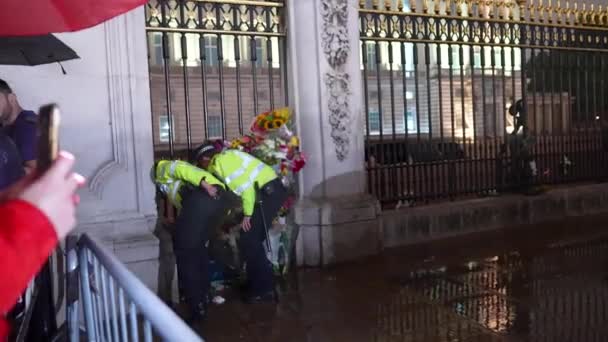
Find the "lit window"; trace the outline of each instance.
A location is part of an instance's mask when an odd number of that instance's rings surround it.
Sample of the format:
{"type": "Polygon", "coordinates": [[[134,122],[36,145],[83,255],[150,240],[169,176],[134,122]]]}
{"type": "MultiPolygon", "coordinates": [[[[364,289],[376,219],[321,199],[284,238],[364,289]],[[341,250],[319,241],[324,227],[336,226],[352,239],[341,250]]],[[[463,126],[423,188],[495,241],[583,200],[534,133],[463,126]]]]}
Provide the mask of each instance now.
{"type": "Polygon", "coordinates": [[[205,59],[204,64],[208,66],[218,66],[218,54],[217,37],[213,36],[204,36],[204,49],[205,55],[204,53],[205,59]]]}
{"type": "MultiPolygon", "coordinates": [[[[159,117],[159,141],[164,143],[168,143],[170,138],[170,129],[168,117],[167,115],[163,115],[159,117]]],[[[172,127],[174,131],[175,129],[175,121],[173,117],[173,123],[172,127]]],[[[174,134],[173,133],[175,139],[175,132],[174,134]]]]}
{"type": "Polygon", "coordinates": [[[150,40],[149,52],[149,56],[151,65],[158,66],[162,65],[163,63],[162,37],[162,33],[151,33],[152,36],[150,40]]]}
{"type": "Polygon", "coordinates": [[[265,48],[266,41],[261,38],[257,38],[255,39],[256,45],[256,62],[255,60],[256,67],[263,67],[264,65],[265,60],[264,56],[265,48]]]}

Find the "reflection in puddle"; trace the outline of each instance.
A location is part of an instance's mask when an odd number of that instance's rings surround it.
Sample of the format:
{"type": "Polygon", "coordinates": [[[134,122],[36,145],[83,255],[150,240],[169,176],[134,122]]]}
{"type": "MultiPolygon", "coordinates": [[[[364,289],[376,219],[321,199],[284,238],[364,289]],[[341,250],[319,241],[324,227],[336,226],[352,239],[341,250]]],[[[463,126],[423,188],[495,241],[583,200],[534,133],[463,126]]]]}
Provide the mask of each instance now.
{"type": "Polygon", "coordinates": [[[548,248],[531,251],[511,251],[505,254],[451,265],[437,265],[428,269],[418,270],[398,279],[400,291],[378,309],[378,336],[380,341],[386,336],[400,337],[399,341],[463,341],[484,340],[573,341],[602,341],[608,336],[608,329],[605,323],[608,316],[608,284],[605,279],[608,268],[608,240],[584,242],[580,241],[552,245],[548,248]]]}

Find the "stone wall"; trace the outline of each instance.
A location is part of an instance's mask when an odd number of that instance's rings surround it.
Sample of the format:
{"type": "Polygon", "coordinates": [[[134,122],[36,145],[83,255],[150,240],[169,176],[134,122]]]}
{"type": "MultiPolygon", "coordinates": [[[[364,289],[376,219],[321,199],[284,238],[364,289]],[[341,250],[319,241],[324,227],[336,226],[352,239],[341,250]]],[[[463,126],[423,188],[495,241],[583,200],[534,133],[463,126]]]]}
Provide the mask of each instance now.
{"type": "Polygon", "coordinates": [[[500,229],[522,225],[539,223],[562,218],[598,214],[608,212],[608,183],[597,185],[586,185],[555,189],[540,196],[530,197],[515,195],[506,195],[502,197],[478,199],[464,201],[443,203],[429,206],[388,211],[384,211],[381,216],[382,220],[380,231],[384,248],[395,247],[465,234],[500,229]]]}

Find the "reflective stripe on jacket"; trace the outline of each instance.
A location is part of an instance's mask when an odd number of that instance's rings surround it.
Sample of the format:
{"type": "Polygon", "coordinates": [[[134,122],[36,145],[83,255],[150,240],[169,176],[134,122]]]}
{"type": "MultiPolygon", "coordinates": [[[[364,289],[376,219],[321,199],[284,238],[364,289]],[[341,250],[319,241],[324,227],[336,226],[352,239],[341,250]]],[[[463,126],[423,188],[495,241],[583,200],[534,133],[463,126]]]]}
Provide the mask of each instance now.
{"type": "Polygon", "coordinates": [[[234,193],[241,197],[243,206],[243,211],[246,216],[250,216],[253,214],[255,201],[255,182],[260,187],[277,178],[275,171],[270,167],[254,157],[246,153],[236,150],[226,150],[213,158],[209,167],[209,170],[219,177],[234,193]]]}
{"type": "Polygon", "coordinates": [[[211,185],[217,185],[225,188],[223,183],[210,173],[193,165],[183,161],[170,161],[164,160],[159,162],[156,168],[156,175],[155,182],[160,186],[160,190],[165,193],[171,202],[177,209],[181,209],[181,199],[180,190],[183,185],[188,184],[199,187],[202,180],[211,185]]]}

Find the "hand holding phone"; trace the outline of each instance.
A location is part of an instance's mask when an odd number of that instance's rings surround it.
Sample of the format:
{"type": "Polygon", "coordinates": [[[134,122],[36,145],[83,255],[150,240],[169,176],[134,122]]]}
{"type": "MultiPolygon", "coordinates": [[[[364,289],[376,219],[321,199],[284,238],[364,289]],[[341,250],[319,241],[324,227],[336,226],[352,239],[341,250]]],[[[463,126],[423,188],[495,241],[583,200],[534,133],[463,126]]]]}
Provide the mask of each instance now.
{"type": "Polygon", "coordinates": [[[41,107],[39,111],[39,133],[37,168],[37,174],[40,175],[44,174],[50,167],[53,162],[57,157],[59,152],[59,136],[60,112],[58,106],[54,104],[50,104],[41,107]]]}

